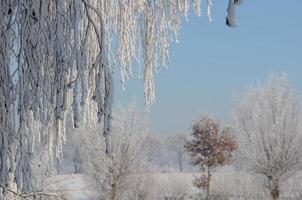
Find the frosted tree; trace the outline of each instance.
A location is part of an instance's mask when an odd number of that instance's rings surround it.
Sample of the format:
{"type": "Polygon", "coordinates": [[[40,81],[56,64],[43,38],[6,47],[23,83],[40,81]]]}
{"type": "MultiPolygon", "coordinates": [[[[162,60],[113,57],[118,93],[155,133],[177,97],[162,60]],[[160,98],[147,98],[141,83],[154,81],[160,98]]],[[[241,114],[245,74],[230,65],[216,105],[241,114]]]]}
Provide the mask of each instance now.
{"type": "MultiPolygon", "coordinates": [[[[180,26],[181,18],[188,15],[190,0],[63,0],[59,1],[49,0],[6,0],[0,2],[0,133],[0,153],[1,157],[0,166],[0,184],[5,193],[10,185],[15,182],[19,190],[26,193],[32,189],[30,179],[32,171],[31,162],[35,141],[39,141],[44,148],[43,152],[50,159],[62,159],[62,148],[65,138],[65,129],[66,112],[71,111],[74,126],[79,128],[81,119],[88,113],[92,113],[99,123],[103,123],[103,130],[101,134],[105,139],[107,155],[111,153],[110,144],[111,121],[112,117],[113,85],[112,76],[115,66],[119,66],[122,85],[133,76],[132,69],[133,63],[138,60],[139,66],[143,66],[146,106],[147,110],[155,100],[153,73],[167,66],[169,59],[169,43],[172,38],[176,39],[180,26]],[[91,106],[93,100],[97,104],[96,108],[91,106]]],[[[197,15],[201,13],[201,0],[194,0],[193,4],[197,15]]],[[[208,10],[207,15],[211,18],[211,0],[207,0],[208,10]]],[[[229,8],[233,8],[238,0],[231,0],[229,8]]],[[[228,9],[229,16],[233,16],[233,9],[228,9]]]]}
{"type": "Polygon", "coordinates": [[[84,172],[94,181],[96,190],[100,199],[108,199],[112,200],[123,199],[124,195],[131,190],[132,180],[139,172],[142,165],[146,163],[143,154],[143,143],[148,126],[144,117],[138,114],[135,104],[133,104],[127,108],[129,109],[121,108],[114,112],[116,116],[113,121],[112,140],[112,152],[111,156],[105,156],[105,151],[102,151],[103,146],[99,144],[101,139],[95,130],[90,128],[90,134],[81,134],[80,138],[84,144],[80,150],[83,162],[83,166],[84,172]]]}
{"type": "Polygon", "coordinates": [[[234,113],[234,120],[236,127],[236,132],[240,141],[240,146],[241,159],[248,169],[263,176],[266,180],[265,185],[268,189],[273,200],[279,199],[280,193],[280,187],[302,167],[302,111],[301,96],[297,94],[297,91],[293,88],[285,74],[271,74],[266,83],[257,85],[257,86],[248,88],[242,97],[238,99],[234,113]]]}
{"type": "Polygon", "coordinates": [[[146,134],[143,145],[143,152],[148,162],[151,163],[155,164],[155,161],[163,155],[163,143],[160,137],[159,136],[149,132],[149,133],[146,134]]]}
{"type": "Polygon", "coordinates": [[[170,150],[175,154],[178,165],[179,171],[182,172],[183,170],[183,166],[186,159],[186,154],[187,152],[185,146],[186,143],[189,135],[182,133],[178,133],[174,135],[169,137],[167,140],[167,144],[170,150]]]}

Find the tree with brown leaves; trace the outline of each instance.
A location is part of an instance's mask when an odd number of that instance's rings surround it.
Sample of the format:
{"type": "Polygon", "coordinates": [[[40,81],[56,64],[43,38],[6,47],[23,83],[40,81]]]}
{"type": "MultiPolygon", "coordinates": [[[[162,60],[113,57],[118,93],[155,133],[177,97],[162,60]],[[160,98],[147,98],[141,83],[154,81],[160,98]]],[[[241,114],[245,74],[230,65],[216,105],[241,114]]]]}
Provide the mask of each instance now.
{"type": "Polygon", "coordinates": [[[229,165],[233,162],[234,158],[233,152],[237,149],[237,144],[233,131],[230,127],[226,127],[221,130],[220,123],[217,119],[205,116],[198,120],[193,123],[192,128],[191,140],[187,142],[185,146],[191,158],[190,164],[194,166],[198,166],[202,170],[207,171],[207,175],[203,175],[200,177],[195,177],[194,184],[197,188],[201,188],[207,191],[207,195],[206,200],[208,200],[210,196],[210,192],[211,170],[215,168],[224,166],[229,165]]]}

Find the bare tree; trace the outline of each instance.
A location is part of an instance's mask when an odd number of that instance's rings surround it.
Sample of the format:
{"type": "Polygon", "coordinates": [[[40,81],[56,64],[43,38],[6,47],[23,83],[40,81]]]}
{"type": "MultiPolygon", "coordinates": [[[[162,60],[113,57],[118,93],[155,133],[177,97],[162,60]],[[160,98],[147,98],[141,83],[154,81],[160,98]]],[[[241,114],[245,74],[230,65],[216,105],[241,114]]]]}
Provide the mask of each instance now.
{"type": "Polygon", "coordinates": [[[185,146],[191,158],[191,164],[198,167],[203,170],[207,170],[207,174],[200,177],[196,177],[194,183],[196,187],[205,189],[207,193],[207,200],[210,198],[210,192],[211,170],[218,167],[228,165],[232,163],[234,158],[233,153],[237,148],[237,145],[233,131],[230,127],[226,127],[221,130],[219,121],[213,118],[207,116],[203,116],[200,120],[195,121],[192,126],[192,139],[187,142],[185,146]]]}
{"type": "Polygon", "coordinates": [[[290,83],[286,74],[270,74],[267,82],[247,89],[244,95],[238,99],[234,113],[234,120],[236,127],[236,132],[240,141],[240,147],[241,159],[249,169],[258,174],[263,175],[266,179],[265,185],[268,189],[273,200],[279,199],[281,185],[289,178],[293,176],[302,166],[302,110],[301,97],[297,93],[290,83]]]}
{"type": "Polygon", "coordinates": [[[163,154],[163,145],[162,141],[160,137],[154,134],[149,132],[150,133],[147,133],[144,140],[143,149],[143,153],[146,158],[146,159],[149,163],[153,163],[154,165],[154,161],[158,158],[160,158],[163,154]]]}
{"type": "Polygon", "coordinates": [[[179,170],[181,173],[183,170],[183,165],[186,158],[186,154],[187,152],[185,146],[187,140],[189,135],[182,133],[178,133],[176,134],[171,136],[167,138],[167,142],[169,147],[173,152],[176,156],[177,161],[179,170]]]}

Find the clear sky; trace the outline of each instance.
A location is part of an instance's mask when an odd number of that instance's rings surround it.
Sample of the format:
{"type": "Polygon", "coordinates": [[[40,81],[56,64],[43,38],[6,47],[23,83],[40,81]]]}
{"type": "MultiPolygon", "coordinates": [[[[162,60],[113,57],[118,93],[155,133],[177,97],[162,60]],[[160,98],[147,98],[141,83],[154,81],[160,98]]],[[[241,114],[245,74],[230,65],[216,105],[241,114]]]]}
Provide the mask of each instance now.
{"type": "MultiPolygon", "coordinates": [[[[234,30],[225,26],[226,11],[228,0],[213,0],[213,22],[209,23],[206,16],[198,17],[191,15],[188,23],[184,21],[179,39],[180,43],[171,45],[171,62],[168,69],[161,72],[156,76],[156,102],[148,114],[150,121],[151,130],[157,134],[168,135],[181,131],[189,131],[192,119],[205,113],[219,117],[224,121],[229,121],[234,91],[241,91],[248,85],[260,80],[265,80],[269,72],[287,72],[294,85],[302,92],[302,0],[245,0],[243,4],[237,8],[237,26],[234,30]]],[[[122,91],[120,83],[115,85],[115,103],[128,104],[135,98],[141,105],[142,111],[144,106],[143,81],[136,79],[126,82],[126,90],[122,91]]],[[[116,73],[117,80],[120,74],[116,73]]]]}

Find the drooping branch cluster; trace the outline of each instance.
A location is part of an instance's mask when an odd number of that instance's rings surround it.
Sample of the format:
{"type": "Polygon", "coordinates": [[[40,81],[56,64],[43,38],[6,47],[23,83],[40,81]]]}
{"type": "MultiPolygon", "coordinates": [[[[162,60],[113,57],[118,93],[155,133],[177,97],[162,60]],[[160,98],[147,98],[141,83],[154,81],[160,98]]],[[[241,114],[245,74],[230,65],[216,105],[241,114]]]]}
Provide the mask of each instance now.
{"type": "MultiPolygon", "coordinates": [[[[146,104],[147,110],[155,100],[153,73],[169,63],[169,43],[171,38],[176,38],[180,27],[181,17],[188,15],[190,2],[186,0],[44,0],[5,0],[0,2],[0,132],[0,149],[1,159],[0,163],[1,183],[7,185],[15,179],[18,187],[26,191],[30,190],[31,162],[35,142],[41,142],[45,148],[45,154],[51,159],[60,158],[62,154],[62,148],[65,138],[64,130],[67,110],[72,113],[74,126],[79,127],[84,112],[96,113],[96,120],[103,123],[103,134],[106,139],[106,151],[110,153],[111,110],[113,98],[113,86],[112,75],[115,64],[120,67],[122,83],[133,76],[132,69],[134,61],[143,61],[146,104]],[[90,106],[95,102],[97,106],[90,106]]],[[[200,0],[194,0],[195,13],[200,14],[200,0]]],[[[208,14],[210,17],[211,0],[208,0],[208,14]]]]}

